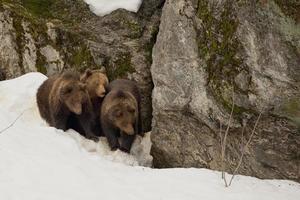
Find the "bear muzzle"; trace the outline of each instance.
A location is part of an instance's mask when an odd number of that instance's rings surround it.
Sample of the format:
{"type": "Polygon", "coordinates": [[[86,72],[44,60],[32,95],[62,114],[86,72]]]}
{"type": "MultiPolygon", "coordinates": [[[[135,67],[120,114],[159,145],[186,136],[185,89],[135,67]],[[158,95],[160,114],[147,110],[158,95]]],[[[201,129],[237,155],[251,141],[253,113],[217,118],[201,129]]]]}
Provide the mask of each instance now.
{"type": "Polygon", "coordinates": [[[98,92],[96,92],[98,97],[104,97],[106,93],[106,92],[104,87],[100,87],[97,91],[98,92]]]}
{"type": "Polygon", "coordinates": [[[134,135],[134,129],[132,125],[130,124],[126,125],[128,126],[122,127],[122,129],[121,130],[128,135],[134,135]]]}
{"type": "Polygon", "coordinates": [[[82,112],[82,105],[80,103],[76,103],[72,108],[72,112],[73,112],[78,115],[80,115],[82,112]]]}

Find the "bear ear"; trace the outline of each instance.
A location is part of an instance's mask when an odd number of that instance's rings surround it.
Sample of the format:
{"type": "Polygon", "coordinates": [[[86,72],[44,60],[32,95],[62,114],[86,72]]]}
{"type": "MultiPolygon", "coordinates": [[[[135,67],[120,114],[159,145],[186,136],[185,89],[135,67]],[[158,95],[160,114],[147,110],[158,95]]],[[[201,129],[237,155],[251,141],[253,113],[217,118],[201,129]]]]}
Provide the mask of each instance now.
{"type": "Polygon", "coordinates": [[[99,72],[103,73],[104,74],[108,73],[106,72],[106,68],[105,67],[101,67],[99,70],[99,72]]]}
{"type": "Polygon", "coordinates": [[[97,73],[101,73],[106,75],[106,68],[102,66],[100,69],[93,70],[93,72],[97,73]]]}
{"type": "Polygon", "coordinates": [[[86,90],[86,84],[84,83],[80,83],[79,85],[80,89],[85,90],[86,90]]]}
{"type": "Polygon", "coordinates": [[[60,93],[61,97],[72,92],[73,88],[72,86],[68,85],[64,87],[60,90],[60,93]]]}
{"type": "Polygon", "coordinates": [[[85,69],[87,70],[83,73],[84,74],[80,76],[80,81],[86,81],[87,78],[93,74],[91,73],[93,73],[91,69],[85,69]]]}
{"type": "Polygon", "coordinates": [[[91,76],[92,74],[92,70],[90,69],[86,69],[85,74],[87,77],[91,76]]]}

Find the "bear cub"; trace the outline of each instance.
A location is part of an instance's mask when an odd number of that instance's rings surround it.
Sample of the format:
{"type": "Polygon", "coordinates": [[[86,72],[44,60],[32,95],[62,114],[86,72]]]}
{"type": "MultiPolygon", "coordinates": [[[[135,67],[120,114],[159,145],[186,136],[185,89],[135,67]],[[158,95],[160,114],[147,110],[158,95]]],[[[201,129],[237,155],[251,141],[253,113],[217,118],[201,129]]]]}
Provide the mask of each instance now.
{"type": "Polygon", "coordinates": [[[65,131],[70,128],[71,128],[79,132],[88,138],[93,140],[98,141],[98,137],[96,137],[92,130],[92,128],[94,125],[95,118],[93,114],[92,105],[88,93],[84,84],[80,82],[80,77],[78,73],[69,71],[64,73],[60,75],[55,75],[47,79],[39,88],[36,95],[37,103],[41,117],[46,120],[49,125],[65,131]]]}
{"type": "Polygon", "coordinates": [[[135,82],[128,80],[122,79],[118,79],[111,82],[108,86],[108,92],[104,99],[102,103],[100,118],[103,133],[107,138],[109,144],[112,150],[120,149],[121,150],[128,153],[130,152],[131,146],[137,134],[143,136],[141,124],[141,114],[140,105],[141,99],[139,90],[135,82]]]}
{"type": "Polygon", "coordinates": [[[104,97],[106,93],[106,89],[108,85],[108,77],[107,79],[105,68],[103,68],[99,70],[92,70],[88,69],[82,74],[80,78],[81,82],[85,84],[91,100],[95,117],[95,123],[94,132],[95,132],[97,136],[103,136],[101,129],[100,119],[99,121],[100,115],[101,105],[104,97]]]}

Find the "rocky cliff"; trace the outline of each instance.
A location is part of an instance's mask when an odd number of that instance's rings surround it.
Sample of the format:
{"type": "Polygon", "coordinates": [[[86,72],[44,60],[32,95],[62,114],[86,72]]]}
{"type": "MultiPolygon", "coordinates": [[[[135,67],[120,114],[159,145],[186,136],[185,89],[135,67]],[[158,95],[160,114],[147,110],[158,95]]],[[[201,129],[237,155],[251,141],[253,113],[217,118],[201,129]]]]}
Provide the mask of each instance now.
{"type": "Polygon", "coordinates": [[[152,134],[153,146],[152,150],[156,167],[205,167],[218,170],[222,168],[221,159],[220,126],[222,126],[221,136],[225,134],[225,129],[229,126],[229,134],[227,139],[226,162],[226,171],[233,172],[241,155],[242,150],[248,140],[260,113],[262,114],[254,135],[246,151],[239,173],[265,178],[285,178],[300,181],[300,98],[300,27],[299,20],[300,6],[299,1],[291,1],[287,4],[283,1],[263,0],[259,1],[207,0],[167,0],[163,9],[161,20],[160,29],[153,52],[153,63],[151,69],[154,84],[153,97],[153,124],[152,134]],[[229,121],[233,104],[233,119],[229,121]]]}

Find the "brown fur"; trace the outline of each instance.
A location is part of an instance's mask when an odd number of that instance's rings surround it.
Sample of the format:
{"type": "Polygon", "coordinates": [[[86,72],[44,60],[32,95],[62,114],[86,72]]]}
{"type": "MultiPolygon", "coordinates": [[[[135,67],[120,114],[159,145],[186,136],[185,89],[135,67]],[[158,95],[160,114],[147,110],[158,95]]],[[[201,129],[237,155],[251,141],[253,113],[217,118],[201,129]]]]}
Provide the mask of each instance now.
{"type": "Polygon", "coordinates": [[[109,93],[107,98],[105,100],[103,108],[103,113],[108,113],[109,120],[118,128],[125,133],[129,135],[134,135],[134,126],[133,126],[136,122],[138,118],[138,115],[137,102],[133,95],[128,92],[119,90],[116,90],[109,93]]]}
{"type": "Polygon", "coordinates": [[[106,92],[106,88],[108,84],[108,79],[106,75],[102,69],[100,70],[93,70],[87,69],[84,74],[80,78],[82,82],[86,84],[87,88],[88,91],[91,99],[98,98],[98,97],[102,98],[104,97],[106,92]]]}
{"type": "Polygon", "coordinates": [[[105,97],[102,104],[101,111],[101,121],[102,129],[104,133],[107,138],[110,145],[113,150],[119,148],[126,152],[130,152],[131,146],[136,134],[143,135],[141,128],[140,105],[140,96],[139,89],[133,81],[120,79],[114,81],[109,84],[108,89],[108,93],[105,97]],[[120,136],[120,145],[118,140],[120,136]]]}
{"type": "Polygon", "coordinates": [[[93,70],[87,69],[81,77],[81,81],[85,84],[91,100],[95,117],[95,123],[94,132],[99,136],[103,136],[101,129],[101,125],[99,120],[100,114],[101,106],[104,96],[105,96],[108,83],[108,79],[104,68],[103,68],[99,70],[93,70]]]}
{"type": "Polygon", "coordinates": [[[39,87],[36,98],[40,114],[42,118],[46,120],[49,125],[65,131],[69,128],[82,127],[85,135],[89,138],[95,139],[93,136],[91,129],[92,125],[86,122],[93,118],[92,111],[92,106],[87,92],[84,84],[80,82],[79,74],[72,72],[66,72],[61,75],[57,75],[53,76],[48,79],[39,87]]]}

